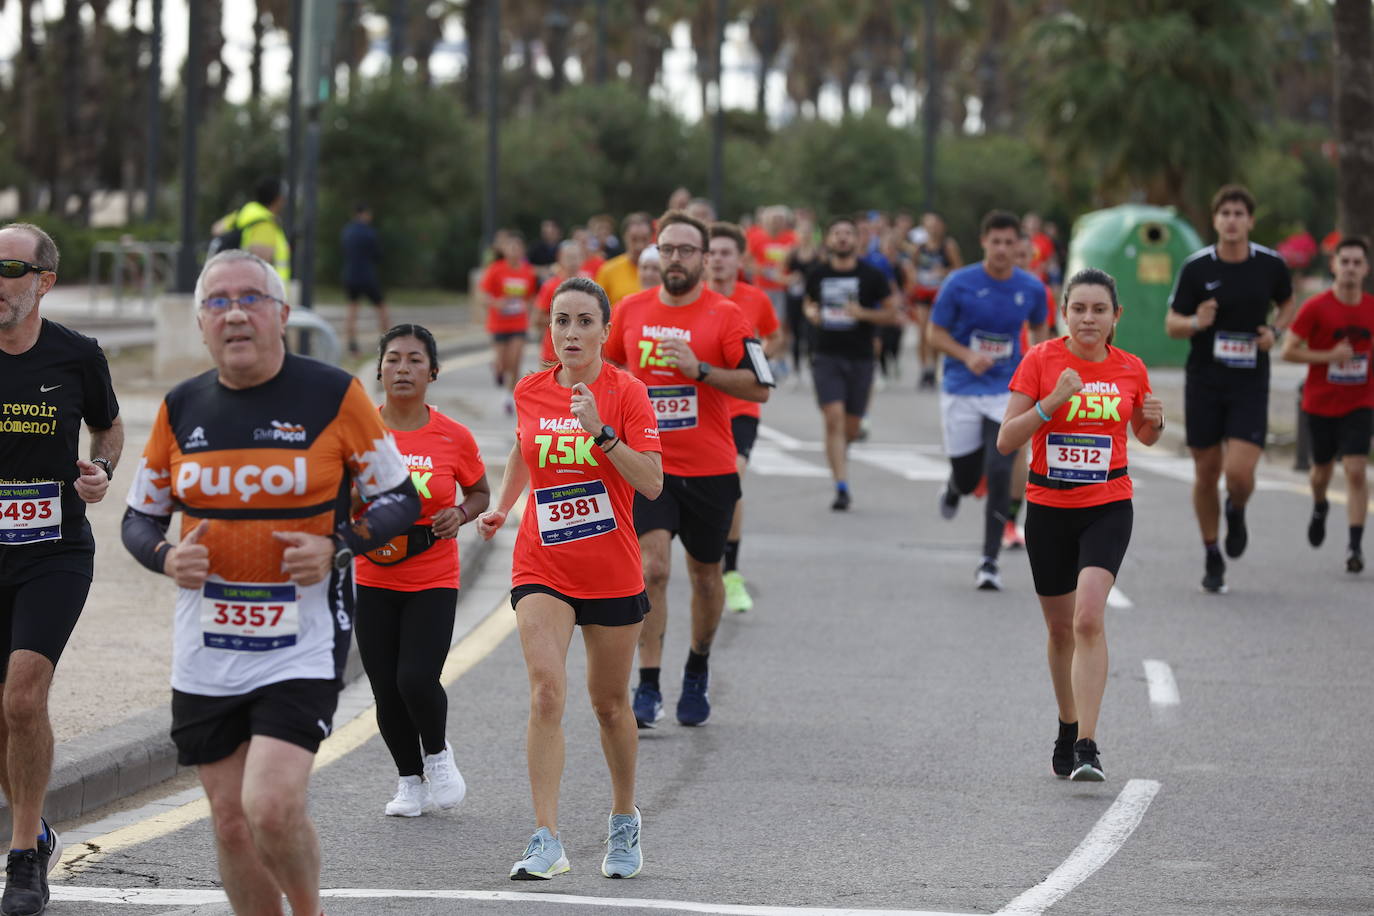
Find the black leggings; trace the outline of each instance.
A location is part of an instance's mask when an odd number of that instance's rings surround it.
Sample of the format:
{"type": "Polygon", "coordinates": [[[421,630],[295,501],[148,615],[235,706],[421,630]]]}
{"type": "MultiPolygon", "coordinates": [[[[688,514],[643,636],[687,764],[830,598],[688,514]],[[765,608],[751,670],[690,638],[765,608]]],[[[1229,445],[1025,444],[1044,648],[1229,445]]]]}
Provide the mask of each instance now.
{"type": "Polygon", "coordinates": [[[359,585],[357,591],[356,635],[360,655],[376,700],[378,728],[396,764],[400,776],[417,776],[423,773],[422,746],[424,754],[438,754],[444,750],[448,699],[439,679],[452,639],[458,590],[441,588],[407,592],[359,585]]]}
{"type": "Polygon", "coordinates": [[[984,417],[982,422],[983,446],[972,453],[951,458],[952,471],[951,480],[957,493],[968,496],[976,488],[980,479],[986,476],[987,485],[983,553],[985,557],[996,559],[1000,552],[1002,536],[1009,513],[1012,463],[1016,454],[1003,455],[996,449],[996,440],[1001,425],[984,417]]]}

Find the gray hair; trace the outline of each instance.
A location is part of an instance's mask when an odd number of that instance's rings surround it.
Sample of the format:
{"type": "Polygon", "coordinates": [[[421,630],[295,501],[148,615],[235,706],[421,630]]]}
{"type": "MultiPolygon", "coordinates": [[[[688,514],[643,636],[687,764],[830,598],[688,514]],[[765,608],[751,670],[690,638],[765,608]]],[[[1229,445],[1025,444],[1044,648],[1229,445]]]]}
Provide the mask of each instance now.
{"type": "Polygon", "coordinates": [[[59,251],[55,242],[47,232],[35,224],[24,222],[13,222],[0,227],[0,231],[9,230],[22,230],[33,236],[36,242],[35,263],[41,268],[56,273],[59,265],[59,251]]]}
{"type": "Polygon", "coordinates": [[[264,292],[282,303],[286,303],[286,293],[283,281],[274,267],[252,252],[244,249],[230,249],[220,252],[208,259],[201,271],[196,283],[192,305],[193,310],[198,310],[206,293],[205,284],[206,278],[213,267],[240,261],[246,261],[254,263],[260,267],[264,275],[264,292]]]}

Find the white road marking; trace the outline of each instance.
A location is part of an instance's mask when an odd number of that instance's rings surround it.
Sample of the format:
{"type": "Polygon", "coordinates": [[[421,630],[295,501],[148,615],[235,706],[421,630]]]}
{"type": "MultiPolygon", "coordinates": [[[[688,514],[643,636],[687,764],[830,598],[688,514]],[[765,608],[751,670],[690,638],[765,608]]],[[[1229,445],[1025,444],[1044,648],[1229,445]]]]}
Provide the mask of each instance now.
{"type": "Polygon", "coordinates": [[[851,448],[850,455],[851,460],[889,471],[910,481],[928,481],[943,482],[949,478],[950,470],[947,460],[933,458],[916,452],[909,446],[864,445],[851,448]]]}
{"type": "Polygon", "coordinates": [[[751,453],[748,467],[749,473],[756,473],[768,476],[827,478],[831,475],[827,468],[794,456],[788,452],[770,443],[758,442],[751,453]]]}
{"type": "MultiPolygon", "coordinates": [[[[582,905],[606,908],[666,910],[727,916],[969,916],[942,911],[803,907],[717,904],[651,899],[590,897],[564,894],[467,890],[343,889],[322,889],[321,897],[327,899],[432,899],[582,905]]],[[[51,896],[54,901],[156,906],[200,906],[226,903],[227,899],[222,891],[155,888],[110,888],[51,885],[51,896]]]]}
{"type": "Polygon", "coordinates": [[[1146,677],[1150,701],[1154,706],[1175,706],[1180,704],[1180,697],[1175,677],[1168,663],[1158,659],[1144,659],[1143,664],[1146,677]]]}
{"type": "Polygon", "coordinates": [[[1133,601],[1115,586],[1110,589],[1107,599],[1107,604],[1113,608],[1124,609],[1128,609],[1134,606],[1133,601]]]}
{"type": "Polygon", "coordinates": [[[784,449],[795,450],[800,449],[803,444],[800,440],[790,436],[773,427],[760,423],[758,430],[758,437],[784,449]]]}
{"type": "Polygon", "coordinates": [[[1039,884],[1014,899],[997,912],[996,916],[1039,916],[1106,864],[1138,827],[1149,805],[1161,787],[1157,780],[1131,779],[1115,801],[1071,855],[1039,884]]]}

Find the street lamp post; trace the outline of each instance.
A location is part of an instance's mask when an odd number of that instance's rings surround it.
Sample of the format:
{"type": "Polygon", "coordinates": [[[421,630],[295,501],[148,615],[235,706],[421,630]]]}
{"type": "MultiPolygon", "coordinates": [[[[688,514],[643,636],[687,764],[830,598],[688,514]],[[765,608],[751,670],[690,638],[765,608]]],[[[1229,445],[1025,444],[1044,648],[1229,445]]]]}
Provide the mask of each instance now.
{"type": "Polygon", "coordinates": [[[188,5],[188,45],[183,82],[184,100],[182,134],[181,193],[181,239],[176,261],[176,291],[184,293],[192,293],[199,273],[198,259],[196,194],[197,190],[197,134],[203,81],[202,58],[202,4],[193,2],[188,5]]]}

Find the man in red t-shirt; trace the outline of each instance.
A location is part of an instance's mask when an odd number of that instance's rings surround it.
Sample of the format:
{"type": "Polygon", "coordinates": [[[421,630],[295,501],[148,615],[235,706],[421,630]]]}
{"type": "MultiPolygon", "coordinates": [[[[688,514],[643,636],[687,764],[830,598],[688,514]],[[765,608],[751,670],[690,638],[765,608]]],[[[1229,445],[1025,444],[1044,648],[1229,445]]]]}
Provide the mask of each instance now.
{"type": "MultiPolygon", "coordinates": [[[[707,287],[736,303],[753,327],[753,335],[762,341],[765,355],[771,359],[780,352],[783,342],[781,325],[768,296],[759,289],[738,279],[746,245],[743,231],[734,223],[716,222],[710,226],[707,259],[707,287]]],[[[753,602],[737,566],[742,527],[743,501],[737,500],[723,559],[723,576],[726,608],[735,612],[746,612],[752,608],[753,602]]],[[[757,436],[761,415],[760,403],[731,398],[730,420],[736,452],[736,467],[742,483],[749,457],[757,436]]]]}
{"type": "Polygon", "coordinates": [[[506,232],[500,244],[501,259],[491,263],[484,272],[480,285],[487,311],[487,329],[491,337],[493,353],[493,370],[498,387],[504,386],[507,391],[505,408],[507,414],[514,415],[513,391],[520,374],[520,365],[530,318],[530,310],[539,288],[534,270],[525,257],[525,243],[522,234],[512,230],[506,232]]]}
{"type": "Polygon", "coordinates": [[[1370,266],[1368,241],[1358,237],[1343,237],[1330,260],[1335,286],[1303,303],[1282,345],[1283,360],[1309,364],[1301,405],[1311,433],[1312,462],[1310,476],[1314,505],[1307,536],[1313,548],[1322,545],[1329,506],[1326,496],[1338,453],[1347,478],[1349,539],[1345,569],[1352,574],[1363,571],[1362,538],[1368,503],[1367,466],[1371,442],[1371,416],[1374,412],[1374,381],[1370,374],[1371,340],[1374,335],[1374,297],[1362,290],[1370,266]]]}
{"type": "Polygon", "coordinates": [[[762,402],[770,390],[757,379],[746,343],[754,335],[753,327],[738,306],[703,285],[704,258],[709,243],[706,225],[680,211],[669,211],[659,219],[657,241],[663,266],[662,286],[625,297],[615,308],[615,323],[603,351],[607,359],[622,365],[647,385],[662,437],[664,481],[662,493],[655,501],[636,494],[634,513],[652,612],[646,618],[639,645],[641,680],[634,697],[634,711],[639,727],[652,727],[663,714],[659,680],[666,620],[671,538],[677,534],[683,542],[692,590],[692,636],[676,718],[684,725],[701,725],[709,718],[708,657],[723,608],[724,596],[721,562],[740,491],[728,396],[762,402]]]}
{"type": "Polygon", "coordinates": [[[751,262],[751,276],[754,284],[765,293],[773,303],[777,316],[785,315],[785,296],[787,284],[787,261],[797,242],[795,233],[790,226],[791,215],[787,207],[779,206],[765,207],[760,224],[751,228],[747,238],[748,252],[751,262]]]}

